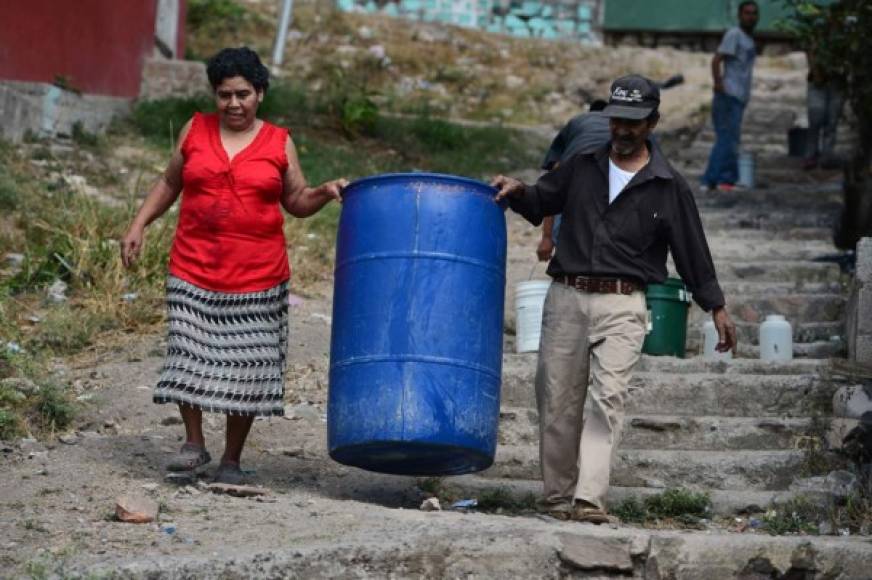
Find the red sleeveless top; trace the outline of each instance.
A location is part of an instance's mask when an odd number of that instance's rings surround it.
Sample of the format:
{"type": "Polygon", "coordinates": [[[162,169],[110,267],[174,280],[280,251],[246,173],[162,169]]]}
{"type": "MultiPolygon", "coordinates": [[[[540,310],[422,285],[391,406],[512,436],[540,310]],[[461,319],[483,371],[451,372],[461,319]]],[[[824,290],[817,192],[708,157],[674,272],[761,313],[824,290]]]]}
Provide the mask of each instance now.
{"type": "Polygon", "coordinates": [[[169,269],[171,274],[204,289],[230,293],[253,292],[271,288],[290,278],[290,271],[283,228],[284,219],[280,205],[280,197],[283,191],[283,176],[288,166],[285,148],[289,131],[265,122],[251,143],[230,161],[221,142],[218,115],[196,113],[181,149],[184,158],[182,199],[178,225],[170,254],[169,269]]]}

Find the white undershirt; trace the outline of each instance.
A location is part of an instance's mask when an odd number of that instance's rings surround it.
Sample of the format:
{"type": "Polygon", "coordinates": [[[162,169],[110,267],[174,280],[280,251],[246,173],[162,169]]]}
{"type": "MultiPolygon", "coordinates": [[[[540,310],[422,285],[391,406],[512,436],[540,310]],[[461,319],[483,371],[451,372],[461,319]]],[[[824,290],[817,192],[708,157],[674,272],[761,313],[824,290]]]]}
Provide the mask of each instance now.
{"type": "Polygon", "coordinates": [[[619,195],[637,172],[629,172],[622,169],[615,164],[610,157],[609,162],[609,204],[611,204],[619,195]]]}

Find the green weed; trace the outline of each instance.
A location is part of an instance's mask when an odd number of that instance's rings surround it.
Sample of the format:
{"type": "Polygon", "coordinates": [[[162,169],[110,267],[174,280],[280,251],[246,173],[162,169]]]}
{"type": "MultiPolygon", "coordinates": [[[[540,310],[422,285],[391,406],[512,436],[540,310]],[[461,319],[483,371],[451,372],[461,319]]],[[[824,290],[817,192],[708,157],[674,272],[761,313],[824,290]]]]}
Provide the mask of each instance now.
{"type": "Polygon", "coordinates": [[[680,517],[684,516],[705,517],[710,510],[711,502],[708,494],[700,492],[693,492],[682,488],[668,489],[660,494],[653,495],[645,498],[644,503],[649,515],[660,518],[680,517]]]}
{"type": "Polygon", "coordinates": [[[186,122],[192,118],[195,112],[210,112],[214,110],[214,102],[211,96],[206,93],[208,87],[203,86],[204,94],[194,97],[176,97],[139,102],[134,106],[130,119],[137,130],[152,143],[168,150],[175,146],[179,132],[186,122]]]}
{"type": "Polygon", "coordinates": [[[772,535],[798,534],[797,533],[818,534],[818,524],[823,518],[820,508],[801,495],[787,502],[772,507],[762,517],[763,529],[772,535]]]}
{"type": "Polygon", "coordinates": [[[645,498],[641,502],[634,496],[625,499],[612,509],[612,513],[625,522],[632,523],[644,523],[662,520],[672,520],[685,525],[697,524],[698,520],[709,516],[711,508],[711,501],[707,493],[695,492],[680,488],[674,488],[645,498]]]}
{"type": "Polygon", "coordinates": [[[0,210],[9,211],[16,209],[18,205],[21,193],[16,183],[1,164],[0,166],[0,210]]]}
{"type": "Polygon", "coordinates": [[[65,428],[70,425],[75,415],[75,408],[63,390],[59,387],[55,385],[46,385],[41,388],[36,398],[35,410],[36,410],[40,426],[44,430],[60,430],[65,428]]]}
{"type": "Polygon", "coordinates": [[[439,477],[428,477],[417,481],[417,486],[421,491],[430,496],[438,497],[444,490],[444,479],[439,477]]]}
{"type": "Polygon", "coordinates": [[[61,355],[73,354],[92,344],[99,333],[118,327],[118,322],[109,312],[98,310],[82,308],[75,308],[68,305],[54,307],[48,311],[31,340],[40,347],[49,349],[56,354],[61,355]]]}
{"type": "Polygon", "coordinates": [[[99,136],[84,129],[84,127],[80,121],[76,121],[72,126],[71,139],[78,145],[91,148],[97,148],[100,144],[100,140],[99,136]]]}
{"type": "Polygon", "coordinates": [[[245,16],[246,12],[245,8],[233,0],[189,0],[187,7],[187,25],[193,28],[200,28],[224,20],[237,20],[245,16]]]}
{"type": "Polygon", "coordinates": [[[21,433],[20,424],[20,419],[19,415],[11,410],[0,408],[0,440],[10,440],[21,433]]]}
{"type": "Polygon", "coordinates": [[[499,488],[485,489],[478,494],[477,502],[477,509],[486,512],[497,512],[504,513],[506,512],[514,514],[535,511],[536,507],[536,497],[533,493],[528,493],[520,497],[513,495],[507,488],[497,487],[499,488]]]}
{"type": "Polygon", "coordinates": [[[257,14],[242,3],[235,0],[190,0],[187,5],[186,31],[187,37],[185,58],[195,60],[208,58],[222,48],[229,46],[239,46],[249,43],[262,54],[267,54],[274,32],[275,23],[257,14]]]}
{"type": "Polygon", "coordinates": [[[648,513],[644,506],[634,495],[625,499],[611,509],[612,514],[618,517],[622,522],[631,523],[644,523],[648,516],[648,513]]]}

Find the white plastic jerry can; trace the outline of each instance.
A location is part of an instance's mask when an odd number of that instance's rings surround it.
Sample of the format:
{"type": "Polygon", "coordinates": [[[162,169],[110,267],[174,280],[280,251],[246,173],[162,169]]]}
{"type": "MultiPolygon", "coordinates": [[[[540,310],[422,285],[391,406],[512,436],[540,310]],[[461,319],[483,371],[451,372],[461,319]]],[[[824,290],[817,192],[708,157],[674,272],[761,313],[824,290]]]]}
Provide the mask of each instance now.
{"type": "Polygon", "coordinates": [[[703,324],[703,358],[711,360],[728,360],[732,359],[732,352],[728,351],[723,353],[717,351],[716,346],[719,341],[717,330],[712,320],[708,319],[703,324]]]}
{"type": "Polygon", "coordinates": [[[790,361],[793,357],[792,328],[789,322],[781,315],[772,314],[768,315],[760,327],[759,339],[760,347],[760,359],[766,361],[790,361]]]}

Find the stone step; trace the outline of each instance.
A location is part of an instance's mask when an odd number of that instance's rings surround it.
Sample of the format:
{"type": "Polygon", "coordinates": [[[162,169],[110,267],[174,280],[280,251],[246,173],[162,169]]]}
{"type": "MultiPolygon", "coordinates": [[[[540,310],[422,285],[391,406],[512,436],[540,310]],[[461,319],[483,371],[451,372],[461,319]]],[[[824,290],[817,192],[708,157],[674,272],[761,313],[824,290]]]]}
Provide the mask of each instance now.
{"type": "MultiPolygon", "coordinates": [[[[798,324],[793,324],[793,339],[795,344],[832,341],[836,338],[841,340],[845,331],[844,321],[835,321],[833,322],[809,322],[798,324]]],[[[712,319],[710,315],[694,307],[688,324],[687,339],[689,344],[701,343],[703,337],[702,322],[712,319]]],[[[759,334],[760,324],[753,322],[735,321],[739,343],[741,344],[759,345],[759,334]]]]}
{"type": "MultiPolygon", "coordinates": [[[[765,377],[786,379],[800,375],[817,376],[827,372],[832,366],[829,360],[795,360],[787,362],[769,362],[747,359],[738,359],[726,361],[713,361],[700,358],[684,358],[642,355],[634,372],[644,376],[658,374],[697,375],[761,375],[765,377]]],[[[504,351],[502,370],[504,379],[528,375],[531,379],[536,367],[537,353],[525,353],[519,354],[509,351],[504,351]]]]}
{"type": "Polygon", "coordinates": [[[779,296],[804,295],[825,295],[842,294],[844,285],[839,281],[814,281],[772,280],[760,281],[738,280],[726,280],[721,283],[721,287],[725,294],[731,296],[756,296],[769,295],[775,297],[779,296]]]}
{"type": "MultiPolygon", "coordinates": [[[[821,506],[828,505],[830,500],[826,495],[819,493],[803,493],[786,490],[709,489],[696,491],[705,491],[709,495],[713,515],[731,516],[761,513],[776,504],[782,504],[801,496],[805,499],[821,506]]],[[[541,498],[543,491],[541,479],[497,479],[475,475],[465,475],[452,478],[446,482],[460,496],[466,498],[477,498],[486,493],[499,491],[521,501],[531,496],[541,498]]],[[[627,487],[614,485],[609,488],[607,503],[609,510],[613,510],[623,502],[632,498],[639,500],[664,492],[664,488],[640,487],[627,487]]]]}
{"type": "Polygon", "coordinates": [[[785,186],[735,190],[728,192],[716,191],[697,191],[696,201],[703,212],[711,210],[726,209],[733,211],[742,210],[760,211],[766,209],[771,209],[779,211],[793,210],[797,215],[811,210],[818,211],[838,211],[842,197],[840,184],[809,184],[805,185],[793,184],[785,186]]]}
{"type": "Polygon", "coordinates": [[[753,282],[784,281],[789,281],[795,284],[827,282],[838,282],[843,276],[838,264],[830,262],[767,260],[758,261],[733,261],[716,263],[719,280],[723,282],[740,280],[753,282]]]}
{"type": "MultiPolygon", "coordinates": [[[[797,450],[771,450],[757,451],[735,450],[724,451],[664,450],[641,450],[621,449],[617,453],[612,465],[611,479],[612,485],[628,487],[655,487],[659,488],[689,486],[708,489],[786,490],[803,464],[804,452],[797,450]]],[[[486,477],[505,479],[535,479],[540,477],[539,454],[538,445],[498,446],[494,465],[481,474],[486,477]]]]}
{"type": "Polygon", "coordinates": [[[846,299],[842,294],[788,294],[780,296],[766,296],[740,294],[736,295],[726,295],[728,313],[738,321],[751,322],[755,323],[764,319],[767,314],[780,314],[786,317],[792,324],[796,325],[808,322],[838,322],[844,319],[846,299]]]}
{"type": "MultiPolygon", "coordinates": [[[[793,343],[793,354],[794,358],[813,359],[824,359],[836,357],[844,357],[847,352],[847,346],[842,336],[836,339],[799,343],[793,343]]],[[[739,341],[736,354],[737,358],[754,359],[760,359],[760,346],[746,342],[739,341]]],[[[702,354],[703,344],[701,339],[696,341],[688,340],[686,350],[688,356],[694,356],[702,354]]]]}
{"type": "MultiPolygon", "coordinates": [[[[789,375],[754,375],[730,373],[718,374],[701,374],[650,372],[635,372],[629,386],[630,393],[626,403],[626,414],[743,417],[805,417],[828,413],[838,385],[815,374],[789,375]]],[[[524,372],[504,373],[502,385],[502,405],[535,408],[535,363],[524,372]]],[[[737,365],[743,358],[712,364],[722,364],[726,367],[737,365]]],[[[762,365],[775,364],[751,361],[762,365]]],[[[794,359],[791,364],[800,363],[794,359]]]]}
{"type": "MultiPolygon", "coordinates": [[[[740,235],[743,239],[756,241],[763,243],[773,240],[787,240],[802,241],[815,240],[819,241],[831,239],[832,235],[832,227],[793,227],[789,226],[776,229],[759,227],[742,227],[740,232],[736,232],[736,227],[727,227],[726,220],[730,216],[723,216],[723,227],[708,227],[718,219],[716,215],[710,222],[704,221],[704,227],[708,237],[717,236],[724,237],[728,232],[722,231],[729,228],[733,236],[740,235]]],[[[748,220],[743,222],[750,225],[756,222],[748,220]]],[[[734,225],[740,222],[734,220],[734,225]]]]}
{"type": "MultiPolygon", "coordinates": [[[[780,377],[785,378],[798,375],[817,376],[828,371],[832,367],[829,360],[795,360],[787,362],[768,362],[750,359],[739,359],[727,361],[713,361],[700,358],[683,358],[643,355],[635,370],[639,373],[658,374],[676,374],[680,375],[691,374],[736,375],[762,375],[766,377],[780,377]]],[[[532,360],[535,367],[536,354],[504,356],[504,370],[507,359],[518,357],[528,357],[527,360],[532,360]]],[[[512,362],[524,366],[524,361],[512,362]]]]}
{"type": "Polygon", "coordinates": [[[838,217],[838,210],[822,212],[802,212],[776,210],[770,211],[763,208],[739,208],[718,209],[706,208],[701,214],[702,222],[706,233],[716,234],[720,230],[729,230],[736,234],[743,235],[752,230],[771,231],[774,239],[778,239],[776,232],[783,230],[789,232],[792,228],[809,227],[821,228],[829,232],[819,240],[828,240],[832,237],[830,232],[838,217]]]}
{"type": "Polygon", "coordinates": [[[708,244],[713,258],[716,264],[726,261],[770,261],[774,260],[793,261],[808,261],[838,252],[830,241],[810,240],[801,241],[785,240],[771,240],[764,243],[759,243],[754,240],[737,239],[734,232],[732,239],[715,231],[708,234],[708,244]]]}
{"type": "MultiPolygon", "coordinates": [[[[631,449],[737,450],[790,449],[810,433],[814,422],[809,418],[760,418],[668,415],[630,415],[625,418],[621,447],[631,449]]],[[[538,415],[536,409],[503,407],[500,412],[499,445],[535,445],[539,442],[538,415]]]]}

